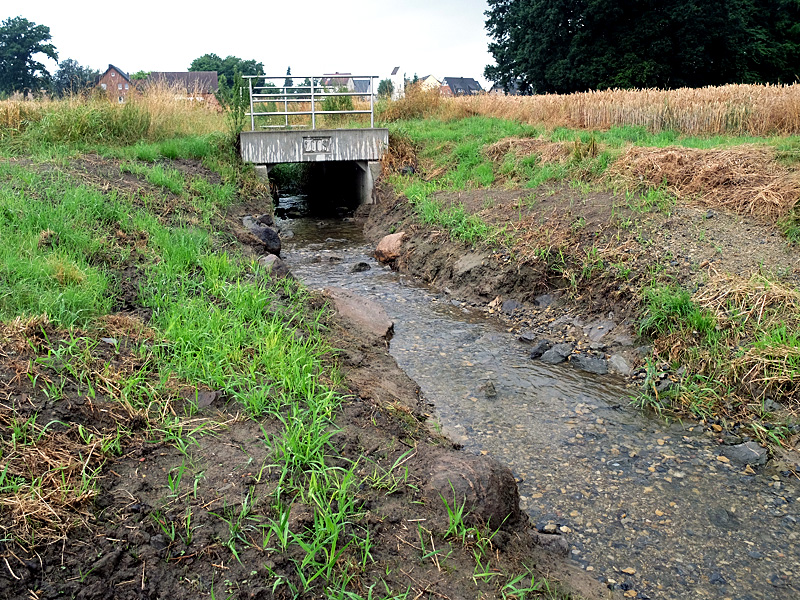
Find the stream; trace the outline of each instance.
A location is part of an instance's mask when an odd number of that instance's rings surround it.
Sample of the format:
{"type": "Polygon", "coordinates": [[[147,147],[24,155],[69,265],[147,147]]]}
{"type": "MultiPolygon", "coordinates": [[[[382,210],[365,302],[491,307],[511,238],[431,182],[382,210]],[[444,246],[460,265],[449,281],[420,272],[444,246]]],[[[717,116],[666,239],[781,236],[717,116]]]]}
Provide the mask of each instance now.
{"type": "Polygon", "coordinates": [[[431,290],[375,262],[359,226],[347,221],[300,218],[280,222],[295,235],[284,241],[284,259],[294,274],[312,289],[342,286],[381,303],[396,325],[390,351],[401,368],[418,383],[444,433],[471,453],[487,453],[510,467],[518,481],[522,506],[538,529],[557,527],[570,544],[571,560],[632,598],[684,599],[688,598],[741,599],[800,598],[800,548],[798,541],[800,482],[796,477],[758,467],[756,474],[746,475],[741,466],[719,461],[719,444],[714,435],[691,423],[670,425],[630,407],[630,391],[619,378],[593,376],[565,366],[549,366],[528,358],[528,348],[484,313],[431,290]],[[368,263],[371,269],[353,273],[355,263],[368,263]]]}

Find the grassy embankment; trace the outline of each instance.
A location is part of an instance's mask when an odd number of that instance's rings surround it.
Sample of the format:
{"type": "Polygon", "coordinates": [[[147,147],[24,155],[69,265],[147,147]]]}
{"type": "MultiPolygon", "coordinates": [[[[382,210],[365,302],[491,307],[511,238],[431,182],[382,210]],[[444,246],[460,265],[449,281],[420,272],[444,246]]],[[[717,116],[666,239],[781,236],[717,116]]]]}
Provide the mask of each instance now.
{"type": "MultiPolygon", "coordinates": [[[[387,551],[379,556],[363,499],[386,494],[415,494],[414,486],[396,453],[361,461],[345,460],[333,440],[339,408],[345,400],[326,336],[326,312],[293,280],[275,280],[239,252],[225,224],[224,212],[244,194],[264,193],[247,170],[235,162],[221,115],[188,108],[163,96],[118,106],[96,101],[0,103],[0,150],[7,159],[0,163],[0,355],[4,386],[0,391],[0,553],[15,580],[20,581],[18,555],[34,556],[53,540],[72,548],[71,539],[93,538],[98,516],[92,506],[129,462],[139,478],[139,459],[131,458],[131,448],[172,447],[175,461],[146,476],[157,498],[141,526],[166,540],[163,561],[139,566],[142,590],[158,568],[173,568],[189,580],[183,558],[209,563],[192,585],[198,594],[243,594],[257,584],[288,597],[409,598],[418,585],[397,574],[387,551]],[[210,447],[245,418],[258,422],[266,459],[259,464],[223,467],[252,470],[253,484],[242,497],[212,506],[206,478],[212,470],[210,447]],[[199,397],[210,389],[232,402],[222,415],[200,410],[199,397]],[[312,516],[305,527],[292,526],[295,506],[309,506],[312,516]],[[198,548],[199,523],[217,533],[198,548]],[[187,160],[198,163],[191,173],[178,167],[187,160]]],[[[463,574],[479,596],[513,598],[548,595],[546,582],[509,570],[491,548],[491,531],[468,525],[459,506],[448,506],[449,524],[441,532],[419,525],[418,564],[439,572],[462,554],[474,563],[474,572],[463,574]]],[[[98,581],[91,562],[63,565],[67,579],[81,585],[98,581]]],[[[131,546],[124,561],[136,561],[140,548],[131,546]]]]}
{"type": "MultiPolygon", "coordinates": [[[[690,205],[740,214],[743,223],[763,223],[778,231],[795,257],[800,239],[800,180],[797,175],[800,151],[800,87],[730,86],[700,90],[613,92],[522,98],[475,97],[447,100],[419,92],[389,106],[383,115],[390,121],[393,148],[387,160],[393,186],[408,197],[420,221],[443,229],[467,243],[487,246],[521,261],[546,266],[553,284],[577,300],[593,289],[631,292],[639,319],[639,333],[654,340],[655,353],[647,359],[647,389],[637,402],[673,414],[746,422],[760,437],[780,441],[788,430],[771,422],[768,398],[777,399],[792,413],[800,407],[800,341],[795,333],[800,322],[800,294],[792,271],[763,264],[747,273],[713,273],[694,264],[690,273],[675,273],[673,255],[658,249],[662,225],[676,208],[690,205]],[[531,190],[499,218],[490,190],[526,190],[531,190]],[[468,209],[448,192],[486,189],[484,204],[468,209]],[[581,206],[604,204],[603,223],[588,223],[581,206]],[[660,392],[654,387],[666,374],[678,372],[675,385],[660,392]],[[555,194],[563,203],[540,214],[536,209],[555,194]],[[397,174],[399,167],[415,163],[417,173],[411,177],[397,174]]],[[[701,244],[705,232],[696,227],[688,244],[701,244]]]]}

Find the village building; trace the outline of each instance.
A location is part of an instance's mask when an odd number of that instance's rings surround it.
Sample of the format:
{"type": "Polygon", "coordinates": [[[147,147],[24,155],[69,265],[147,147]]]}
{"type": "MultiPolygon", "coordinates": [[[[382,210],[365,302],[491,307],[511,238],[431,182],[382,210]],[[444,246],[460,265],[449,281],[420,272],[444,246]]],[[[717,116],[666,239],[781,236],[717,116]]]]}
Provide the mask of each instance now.
{"type": "Polygon", "coordinates": [[[109,64],[108,68],[98,80],[98,87],[107,94],[109,98],[119,103],[124,103],[132,91],[132,84],[128,74],[111,64],[109,64]]]}

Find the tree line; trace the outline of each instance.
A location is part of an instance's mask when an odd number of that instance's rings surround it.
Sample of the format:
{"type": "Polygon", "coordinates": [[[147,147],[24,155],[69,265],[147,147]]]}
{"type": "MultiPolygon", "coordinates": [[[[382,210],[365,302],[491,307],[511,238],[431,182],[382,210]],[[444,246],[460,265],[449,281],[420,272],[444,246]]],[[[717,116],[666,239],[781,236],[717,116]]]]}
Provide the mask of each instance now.
{"type": "Polygon", "coordinates": [[[491,39],[489,50],[496,63],[485,68],[485,77],[508,89],[516,87],[523,93],[561,93],[612,88],[663,88],[696,87],[734,83],[793,83],[800,74],[800,0],[488,0],[486,27],[491,39]]]}

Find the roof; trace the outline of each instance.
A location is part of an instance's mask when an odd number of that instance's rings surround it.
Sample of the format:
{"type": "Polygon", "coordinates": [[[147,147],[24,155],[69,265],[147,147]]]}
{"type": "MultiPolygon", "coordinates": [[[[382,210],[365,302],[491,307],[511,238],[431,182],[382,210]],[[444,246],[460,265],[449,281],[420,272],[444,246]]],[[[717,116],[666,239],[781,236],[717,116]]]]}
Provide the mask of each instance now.
{"type": "Polygon", "coordinates": [[[354,79],[354,92],[365,94],[370,94],[370,79],[354,79]]]}
{"type": "Polygon", "coordinates": [[[108,69],[102,74],[100,78],[102,78],[106,74],[112,69],[119,73],[126,81],[130,82],[130,80],[128,74],[122,70],[115,66],[109,63],[108,69]]]}
{"type": "Polygon", "coordinates": [[[190,91],[197,91],[202,93],[217,92],[219,88],[217,71],[194,71],[190,72],[151,72],[143,82],[144,86],[157,82],[166,84],[170,86],[180,86],[185,88],[190,91]]]}
{"type": "Polygon", "coordinates": [[[513,81],[504,86],[498,82],[493,85],[490,91],[493,92],[502,92],[509,95],[519,95],[520,91],[520,87],[517,81],[513,81]]]}
{"type": "Polygon", "coordinates": [[[398,65],[396,68],[395,66],[391,73],[392,76],[397,75],[398,72],[400,67],[398,65]]]}
{"type": "Polygon", "coordinates": [[[474,78],[465,78],[461,77],[457,78],[453,77],[445,77],[442,83],[450,88],[454,95],[471,95],[483,91],[479,83],[474,78]]]}
{"type": "Polygon", "coordinates": [[[324,74],[321,83],[324,86],[347,86],[348,81],[353,78],[350,73],[341,73],[337,72],[332,74],[324,74]]]}

